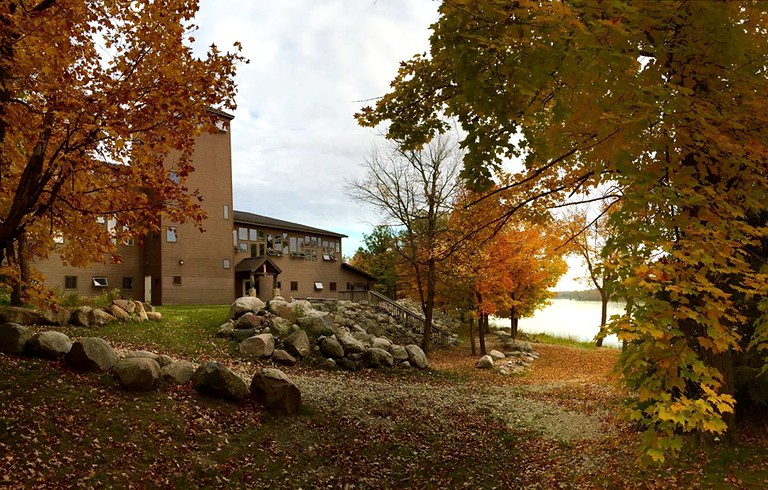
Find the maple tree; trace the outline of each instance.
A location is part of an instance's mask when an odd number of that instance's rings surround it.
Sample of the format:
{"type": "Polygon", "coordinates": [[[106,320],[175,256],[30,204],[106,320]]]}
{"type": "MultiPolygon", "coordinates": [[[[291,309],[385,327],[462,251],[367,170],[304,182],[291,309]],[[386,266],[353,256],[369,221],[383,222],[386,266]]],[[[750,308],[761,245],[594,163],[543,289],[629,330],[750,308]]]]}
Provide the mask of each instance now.
{"type": "Polygon", "coordinates": [[[559,205],[610,180],[622,193],[622,207],[610,217],[617,234],[608,244],[606,252],[616,254],[617,293],[632,299],[634,307],[608,328],[629,344],[621,359],[623,379],[637,394],[630,416],[644,427],[644,454],[657,462],[680,449],[683,434],[693,432],[725,433],[734,412],[733,355],[744,349],[757,353],[768,348],[768,272],[764,259],[754,261],[753,248],[768,235],[768,227],[748,220],[768,210],[768,111],[766,107],[768,40],[766,4],[759,2],[625,2],[444,0],[433,30],[430,52],[402,63],[390,92],[358,114],[359,123],[371,126],[387,121],[387,135],[415,149],[448,127],[445,116],[457,119],[467,136],[461,141],[466,153],[463,174],[476,188],[485,188],[507,159],[520,157],[525,167],[512,176],[510,186],[530,188],[525,200],[508,205],[510,214],[528,202],[543,207],[559,205]],[[760,315],[746,315],[745,304],[754,304],[760,315]]]}
{"type": "Polygon", "coordinates": [[[192,169],[190,159],[195,138],[203,132],[215,132],[219,117],[211,107],[234,109],[234,66],[243,60],[236,45],[233,53],[223,53],[213,44],[204,58],[193,53],[193,20],[198,1],[162,0],[150,3],[125,0],[41,0],[37,2],[4,1],[0,7],[0,227],[0,273],[10,285],[29,287],[27,300],[43,299],[40,278],[26,277],[25,263],[35,258],[45,258],[63,237],[65,244],[57,248],[66,264],[81,265],[106,259],[120,261],[116,244],[133,236],[139,237],[156,227],[161,213],[177,223],[192,220],[199,225],[204,218],[197,192],[183,184],[192,169]]]}
{"type": "Polygon", "coordinates": [[[458,172],[460,164],[460,153],[452,140],[446,136],[437,138],[422,149],[406,149],[396,144],[392,145],[386,153],[374,149],[365,163],[366,175],[362,178],[348,182],[348,191],[353,198],[372,205],[382,213],[395,230],[397,254],[410,271],[425,320],[422,347],[426,354],[430,349],[432,324],[437,278],[437,264],[446,257],[440,249],[441,238],[450,232],[447,227],[447,218],[459,190],[458,172]]]}

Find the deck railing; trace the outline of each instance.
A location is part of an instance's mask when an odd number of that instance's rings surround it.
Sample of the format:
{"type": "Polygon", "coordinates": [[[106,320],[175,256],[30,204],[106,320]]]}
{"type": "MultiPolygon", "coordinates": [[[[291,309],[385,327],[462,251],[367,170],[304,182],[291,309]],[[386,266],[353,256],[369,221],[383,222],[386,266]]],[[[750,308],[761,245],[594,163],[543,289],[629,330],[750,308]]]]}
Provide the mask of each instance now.
{"type": "MultiPolygon", "coordinates": [[[[345,291],[338,291],[338,299],[351,301],[357,303],[366,303],[371,306],[382,310],[409,329],[422,336],[424,335],[424,328],[426,323],[426,319],[423,315],[403,306],[384,295],[375,291],[365,290],[347,290],[345,291]]],[[[431,330],[431,336],[432,342],[438,345],[446,345],[450,336],[448,332],[433,324],[431,330]]]]}

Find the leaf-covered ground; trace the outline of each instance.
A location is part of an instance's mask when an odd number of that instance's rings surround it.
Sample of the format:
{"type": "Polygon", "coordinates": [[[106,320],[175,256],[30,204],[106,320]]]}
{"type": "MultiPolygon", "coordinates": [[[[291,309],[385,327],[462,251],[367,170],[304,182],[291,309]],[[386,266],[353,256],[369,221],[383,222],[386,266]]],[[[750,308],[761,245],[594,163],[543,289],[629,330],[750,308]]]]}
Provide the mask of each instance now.
{"type": "MultiPolygon", "coordinates": [[[[743,429],[738,448],[694,440],[681,458],[662,467],[644,469],[635,463],[636,433],[619,419],[621,392],[613,385],[609,374],[618,351],[610,349],[581,349],[537,344],[541,357],[526,375],[507,377],[473,368],[476,358],[460,347],[435,352],[430,371],[331,371],[311,365],[285,369],[302,390],[304,407],[298,416],[269,415],[250,403],[232,404],[201,396],[188,387],[164,387],[158,392],[142,394],[122,392],[108,375],[75,373],[60,363],[0,354],[0,486],[54,488],[240,487],[269,488],[761,488],[768,486],[768,447],[765,427],[743,429]]],[[[223,345],[212,351],[246,377],[262,366],[237,358],[223,345]]],[[[124,335],[120,345],[182,356],[188,347],[146,345],[124,335]]]]}

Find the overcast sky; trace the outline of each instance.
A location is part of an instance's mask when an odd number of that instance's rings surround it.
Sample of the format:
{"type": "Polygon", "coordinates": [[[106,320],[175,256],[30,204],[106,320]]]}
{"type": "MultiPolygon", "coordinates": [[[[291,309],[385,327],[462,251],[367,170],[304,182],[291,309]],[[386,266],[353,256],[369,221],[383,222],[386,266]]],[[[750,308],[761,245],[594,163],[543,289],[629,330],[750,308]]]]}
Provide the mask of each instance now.
{"type": "Polygon", "coordinates": [[[230,49],[234,41],[239,41],[250,64],[238,67],[236,80],[238,85],[237,108],[231,128],[235,209],[252,212],[346,234],[343,254],[352,255],[361,242],[363,233],[368,233],[379,220],[374,212],[353,201],[344,191],[345,180],[362,173],[362,164],[372,145],[383,140],[372,129],[358,127],[353,116],[365,104],[359,101],[385,95],[401,61],[428,50],[429,27],[437,18],[438,1],[429,0],[283,0],[276,2],[245,0],[201,0],[196,23],[201,29],[194,35],[198,46],[207,46],[214,42],[222,50],[230,49]]]}

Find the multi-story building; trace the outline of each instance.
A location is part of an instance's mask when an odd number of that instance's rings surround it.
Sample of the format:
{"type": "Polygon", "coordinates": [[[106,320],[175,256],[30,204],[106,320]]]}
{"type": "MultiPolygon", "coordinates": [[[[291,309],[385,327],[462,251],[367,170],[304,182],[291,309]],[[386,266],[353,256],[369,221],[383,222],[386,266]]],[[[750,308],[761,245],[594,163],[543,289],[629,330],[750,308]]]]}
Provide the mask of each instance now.
{"type": "MultiPolygon", "coordinates": [[[[203,134],[196,142],[192,160],[195,171],[188,176],[187,185],[190,189],[198,189],[203,198],[202,206],[208,217],[204,224],[205,232],[201,233],[192,223],[178,224],[161,219],[160,231],[119,246],[123,261],[119,264],[96,263],[80,268],[63,265],[59,257],[54,255],[49,259],[33,265],[46,276],[46,284],[65,293],[96,296],[106,289],[119,288],[123,297],[143,300],[156,304],[223,304],[250,292],[266,300],[278,293],[287,298],[334,298],[340,289],[369,289],[375,278],[342,261],[342,239],[345,235],[233,209],[230,123],[234,116],[215,110],[220,119],[219,130],[216,134],[203,134]]],[[[105,226],[111,226],[110,220],[105,220],[105,226]]]]}

